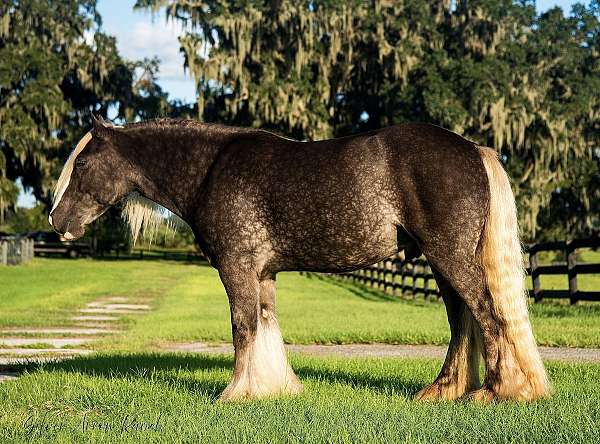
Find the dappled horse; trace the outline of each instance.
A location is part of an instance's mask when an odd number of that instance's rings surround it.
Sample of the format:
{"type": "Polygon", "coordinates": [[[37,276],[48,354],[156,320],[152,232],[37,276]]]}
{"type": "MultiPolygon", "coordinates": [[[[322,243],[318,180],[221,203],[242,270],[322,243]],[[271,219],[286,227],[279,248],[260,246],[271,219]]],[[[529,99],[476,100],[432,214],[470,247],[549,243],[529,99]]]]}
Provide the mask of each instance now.
{"type": "Polygon", "coordinates": [[[213,266],[217,268],[229,298],[235,358],[233,378],[220,397],[225,400],[298,393],[302,386],[288,363],[275,312],[275,278],[279,271],[304,270],[323,272],[345,272],[368,266],[402,250],[425,254],[433,270],[447,310],[452,339],[438,379],[417,394],[420,399],[455,399],[463,396],[478,400],[534,400],[549,394],[549,383],[531,331],[524,288],[524,275],[514,199],[507,176],[493,150],[479,146],[447,130],[427,124],[407,124],[336,139],[313,142],[296,142],[259,129],[237,128],[188,120],[162,119],[117,127],[95,118],[93,129],[83,137],[69,158],[58,181],[49,222],[66,240],[82,237],[86,226],[115,204],[127,198],[125,213],[135,235],[153,224],[156,203],[181,217],[193,229],[198,245],[213,266]],[[485,360],[485,377],[481,386],[478,373],[480,353],[485,360]]]}

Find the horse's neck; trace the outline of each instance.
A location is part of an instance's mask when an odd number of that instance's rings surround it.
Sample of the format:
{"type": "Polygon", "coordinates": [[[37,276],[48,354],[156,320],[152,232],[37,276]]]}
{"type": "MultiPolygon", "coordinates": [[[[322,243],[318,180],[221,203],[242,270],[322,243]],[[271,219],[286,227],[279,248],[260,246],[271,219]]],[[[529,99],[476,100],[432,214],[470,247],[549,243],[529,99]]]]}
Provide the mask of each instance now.
{"type": "Polygon", "coordinates": [[[138,129],[133,139],[138,146],[133,147],[133,163],[139,171],[137,185],[141,194],[182,217],[193,211],[192,205],[201,185],[204,180],[213,161],[234,133],[234,128],[229,135],[213,131],[186,127],[174,128],[158,128],[138,129]]]}

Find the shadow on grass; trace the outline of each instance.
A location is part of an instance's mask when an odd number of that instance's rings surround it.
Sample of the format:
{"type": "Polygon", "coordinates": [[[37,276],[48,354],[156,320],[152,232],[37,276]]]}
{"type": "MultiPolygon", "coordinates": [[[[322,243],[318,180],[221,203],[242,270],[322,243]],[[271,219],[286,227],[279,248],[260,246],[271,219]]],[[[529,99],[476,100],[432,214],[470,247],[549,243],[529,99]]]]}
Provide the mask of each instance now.
{"type": "MultiPolygon", "coordinates": [[[[198,379],[188,374],[172,372],[177,370],[192,371],[215,370],[227,372],[227,380],[233,367],[233,358],[223,355],[198,355],[171,353],[141,353],[139,354],[100,354],[78,357],[60,362],[30,363],[11,366],[3,369],[19,373],[25,372],[35,375],[36,371],[73,373],[110,378],[124,378],[150,380],[185,389],[192,393],[204,394],[215,401],[227,385],[220,381],[198,379]]],[[[328,384],[341,384],[360,389],[366,389],[384,394],[395,394],[410,398],[424,385],[412,380],[404,380],[396,376],[369,375],[364,373],[358,374],[337,369],[329,369],[324,366],[325,362],[317,359],[313,362],[295,365],[295,373],[303,380],[309,379],[328,384]]]]}
{"type": "Polygon", "coordinates": [[[411,380],[404,380],[398,377],[392,376],[386,377],[362,374],[356,374],[339,370],[316,368],[309,366],[295,366],[294,370],[301,380],[308,378],[318,381],[333,384],[337,383],[345,385],[358,389],[365,389],[379,393],[389,395],[393,394],[402,396],[406,398],[412,398],[424,385],[411,380]]]}

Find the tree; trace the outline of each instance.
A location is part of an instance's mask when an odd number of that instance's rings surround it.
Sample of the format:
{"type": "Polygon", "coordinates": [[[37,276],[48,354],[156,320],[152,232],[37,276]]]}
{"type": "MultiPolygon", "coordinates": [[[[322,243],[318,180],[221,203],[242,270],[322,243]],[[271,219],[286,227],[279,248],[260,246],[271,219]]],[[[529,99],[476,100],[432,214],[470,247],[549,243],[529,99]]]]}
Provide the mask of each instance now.
{"type": "Polygon", "coordinates": [[[165,94],[156,83],[157,60],[148,60],[132,62],[123,60],[117,51],[115,39],[100,31],[101,20],[96,9],[96,0],[68,0],[57,2],[45,0],[11,0],[0,5],[0,219],[5,209],[16,202],[17,192],[15,181],[20,178],[24,186],[32,190],[37,200],[48,206],[52,187],[68,154],[91,125],[91,111],[106,117],[109,110],[116,112],[117,118],[131,120],[167,114],[171,107],[165,94]]]}
{"type": "Polygon", "coordinates": [[[496,147],[513,177],[524,235],[530,239],[555,235],[545,209],[552,207],[569,221],[560,235],[582,235],[598,229],[598,217],[590,217],[593,203],[598,200],[598,148],[600,97],[600,52],[598,1],[592,1],[588,7],[577,4],[567,18],[558,7],[536,17],[533,1],[491,0],[395,0],[325,0],[298,2],[287,0],[186,1],[180,0],[138,0],[136,6],[157,12],[165,6],[167,20],[178,20],[192,28],[179,38],[186,65],[196,80],[198,91],[198,112],[203,119],[272,129],[299,139],[328,137],[413,120],[440,124],[481,144],[496,147]],[[578,205],[567,205],[565,196],[580,196],[578,205]],[[582,171],[587,180],[575,180],[582,171]]]}

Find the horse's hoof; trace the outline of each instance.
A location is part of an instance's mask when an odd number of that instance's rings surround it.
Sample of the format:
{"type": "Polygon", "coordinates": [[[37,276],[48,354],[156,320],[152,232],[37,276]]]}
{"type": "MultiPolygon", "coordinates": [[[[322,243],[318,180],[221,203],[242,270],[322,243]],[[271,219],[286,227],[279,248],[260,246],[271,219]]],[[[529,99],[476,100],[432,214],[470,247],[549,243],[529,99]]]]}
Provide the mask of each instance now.
{"type": "Polygon", "coordinates": [[[454,400],[463,396],[466,391],[467,390],[455,383],[449,383],[435,382],[421,389],[415,396],[415,399],[419,401],[435,401],[454,400]]]}
{"type": "Polygon", "coordinates": [[[288,382],[286,386],[278,389],[274,388],[243,387],[238,384],[231,384],[222,393],[218,400],[220,402],[232,402],[265,399],[271,399],[282,396],[292,396],[302,393],[303,387],[298,379],[294,377],[294,380],[288,382]]]}
{"type": "Polygon", "coordinates": [[[482,388],[469,392],[462,397],[462,399],[475,402],[484,404],[488,404],[497,400],[498,400],[498,397],[492,389],[486,387],[482,387],[482,388]]]}

